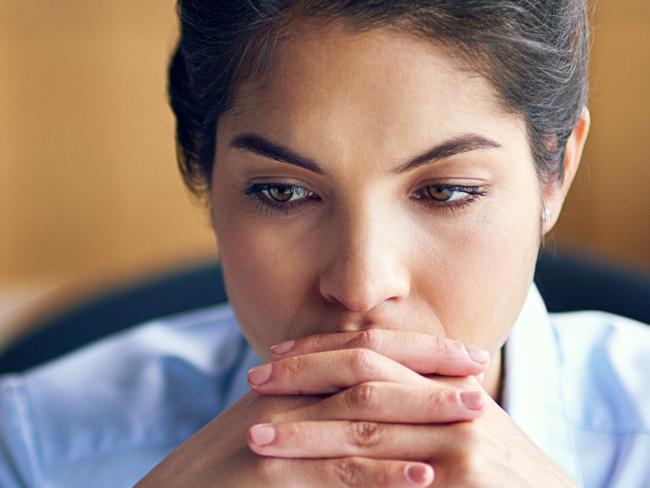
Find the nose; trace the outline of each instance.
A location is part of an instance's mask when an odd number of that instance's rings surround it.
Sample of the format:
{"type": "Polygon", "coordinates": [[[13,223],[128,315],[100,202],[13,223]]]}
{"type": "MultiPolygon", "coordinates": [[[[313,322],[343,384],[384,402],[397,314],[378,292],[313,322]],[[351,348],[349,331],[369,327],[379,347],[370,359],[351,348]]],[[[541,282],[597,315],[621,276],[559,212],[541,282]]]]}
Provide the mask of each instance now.
{"type": "Polygon", "coordinates": [[[409,292],[409,275],[403,260],[405,252],[403,243],[407,240],[397,229],[391,229],[385,216],[380,215],[376,212],[358,212],[343,219],[338,219],[334,224],[328,246],[328,258],[320,276],[320,292],[326,301],[340,304],[348,310],[356,312],[367,312],[389,300],[398,300],[407,296],[409,292]]]}

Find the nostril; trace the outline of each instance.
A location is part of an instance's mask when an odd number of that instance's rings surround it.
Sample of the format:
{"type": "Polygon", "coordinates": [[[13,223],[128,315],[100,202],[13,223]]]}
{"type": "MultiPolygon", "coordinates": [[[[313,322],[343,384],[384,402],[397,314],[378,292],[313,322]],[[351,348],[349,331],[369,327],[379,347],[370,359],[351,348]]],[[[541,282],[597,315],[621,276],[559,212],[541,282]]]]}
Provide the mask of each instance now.
{"type": "Polygon", "coordinates": [[[348,312],[361,313],[366,313],[388,301],[394,302],[398,299],[408,296],[410,290],[409,275],[403,270],[398,273],[395,268],[387,269],[385,259],[382,267],[381,263],[371,266],[354,266],[338,264],[325,269],[320,276],[319,291],[324,298],[327,305],[339,307],[348,312]]]}
{"type": "Polygon", "coordinates": [[[333,305],[352,312],[366,312],[372,308],[373,308],[369,300],[363,300],[353,299],[346,297],[346,293],[344,292],[337,295],[329,294],[323,294],[323,296],[327,305],[331,306],[333,305]]]}
{"type": "Polygon", "coordinates": [[[347,311],[359,313],[365,313],[373,309],[376,305],[370,300],[351,300],[343,298],[338,300],[344,306],[347,311]]]}

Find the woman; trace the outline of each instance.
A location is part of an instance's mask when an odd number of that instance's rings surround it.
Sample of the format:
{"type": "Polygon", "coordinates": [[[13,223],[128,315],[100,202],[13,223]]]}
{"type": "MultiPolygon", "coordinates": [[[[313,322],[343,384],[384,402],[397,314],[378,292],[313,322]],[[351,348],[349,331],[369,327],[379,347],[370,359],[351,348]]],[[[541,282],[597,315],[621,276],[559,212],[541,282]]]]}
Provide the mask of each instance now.
{"type": "Polygon", "coordinates": [[[5,379],[2,392],[7,486],[39,484],[118,486],[140,480],[138,486],[641,486],[649,484],[650,414],[639,406],[650,396],[644,378],[650,339],[639,323],[597,312],[550,317],[532,281],[538,249],[557,219],[577,169],[590,124],[587,107],[587,27],[584,1],[239,1],[179,1],[182,34],[170,67],[170,100],[176,116],[179,159],[185,180],[211,211],[229,299],[226,307],[146,325],[20,378],[5,379]]]}

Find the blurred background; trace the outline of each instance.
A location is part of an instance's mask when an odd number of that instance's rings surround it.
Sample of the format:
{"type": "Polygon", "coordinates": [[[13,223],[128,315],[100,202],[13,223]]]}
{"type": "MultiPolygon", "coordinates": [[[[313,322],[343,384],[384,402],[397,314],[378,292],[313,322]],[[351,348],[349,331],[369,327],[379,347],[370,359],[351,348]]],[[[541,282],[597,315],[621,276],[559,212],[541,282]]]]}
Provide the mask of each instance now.
{"type": "MultiPolygon", "coordinates": [[[[0,348],[18,334],[28,315],[102,287],[169,266],[181,266],[217,253],[206,214],[193,204],[179,177],[174,156],[174,121],[165,99],[165,69],[176,35],[174,0],[26,0],[20,1],[0,0],[0,348]]],[[[650,125],[646,118],[650,112],[650,2],[643,0],[599,1],[594,8],[590,106],[593,123],[582,166],[548,247],[571,250],[647,274],[650,269],[650,150],[650,125]]]]}

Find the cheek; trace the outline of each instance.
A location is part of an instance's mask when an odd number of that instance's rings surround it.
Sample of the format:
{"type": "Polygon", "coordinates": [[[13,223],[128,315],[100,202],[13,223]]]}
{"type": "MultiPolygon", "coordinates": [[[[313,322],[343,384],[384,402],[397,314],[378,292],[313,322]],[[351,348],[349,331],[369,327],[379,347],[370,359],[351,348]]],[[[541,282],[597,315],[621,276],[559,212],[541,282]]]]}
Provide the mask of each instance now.
{"type": "Polygon", "coordinates": [[[260,358],[269,360],[268,347],[290,336],[294,325],[292,319],[306,300],[305,295],[306,270],[297,254],[291,251],[290,242],[283,238],[282,226],[260,225],[260,221],[231,211],[222,213],[223,218],[217,230],[220,257],[229,301],[245,336],[260,358]]]}
{"type": "Polygon", "coordinates": [[[499,200],[462,226],[454,226],[443,236],[439,236],[428,250],[423,251],[425,261],[433,264],[427,267],[428,272],[417,276],[417,284],[441,322],[447,336],[474,345],[485,347],[494,352],[502,345],[526,297],[533,275],[539,242],[539,231],[535,198],[521,194],[519,200],[499,200]],[[511,201],[518,201],[520,205],[512,206],[511,201]]]}

